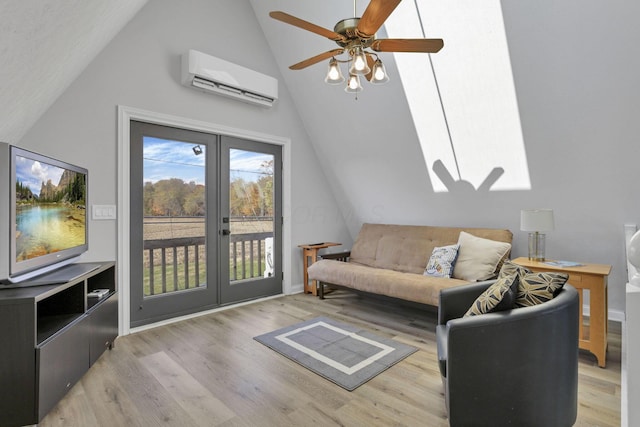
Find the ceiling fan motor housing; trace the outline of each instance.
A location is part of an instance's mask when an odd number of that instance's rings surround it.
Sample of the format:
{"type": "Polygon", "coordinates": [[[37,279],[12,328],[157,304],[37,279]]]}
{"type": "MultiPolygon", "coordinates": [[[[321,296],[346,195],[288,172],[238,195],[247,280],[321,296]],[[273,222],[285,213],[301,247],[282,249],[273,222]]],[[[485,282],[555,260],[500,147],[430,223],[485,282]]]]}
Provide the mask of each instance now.
{"type": "Polygon", "coordinates": [[[336,43],[341,46],[348,49],[356,45],[366,48],[370,46],[375,39],[375,36],[365,37],[358,33],[357,28],[360,18],[347,18],[339,21],[335,26],[333,31],[345,37],[343,40],[336,40],[336,43]]]}

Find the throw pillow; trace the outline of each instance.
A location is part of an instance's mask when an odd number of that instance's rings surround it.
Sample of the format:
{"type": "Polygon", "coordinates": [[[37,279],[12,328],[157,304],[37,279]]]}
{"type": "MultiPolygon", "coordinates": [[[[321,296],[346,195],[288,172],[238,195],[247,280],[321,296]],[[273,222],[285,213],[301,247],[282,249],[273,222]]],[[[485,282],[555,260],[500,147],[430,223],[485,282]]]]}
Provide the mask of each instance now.
{"type": "Polygon", "coordinates": [[[565,273],[542,272],[536,273],[528,273],[521,276],[516,301],[516,307],[524,307],[531,306],[543,303],[552,299],[558,294],[568,279],[569,275],[565,273]]]}
{"type": "Polygon", "coordinates": [[[518,286],[519,279],[517,274],[500,278],[493,284],[486,289],[474,302],[464,315],[465,317],[510,309],[514,307],[515,296],[518,286]]]}
{"type": "Polygon", "coordinates": [[[501,264],[507,257],[511,248],[511,244],[478,237],[462,231],[459,236],[458,244],[460,245],[457,259],[453,273],[454,278],[471,281],[478,281],[490,279],[495,277],[501,264]]]}
{"type": "Polygon", "coordinates": [[[499,273],[498,278],[515,274],[522,276],[529,273],[532,273],[532,271],[523,266],[516,264],[511,261],[507,260],[502,266],[499,273]]]}
{"type": "Polygon", "coordinates": [[[459,244],[434,248],[425,270],[423,274],[426,276],[439,277],[445,277],[450,278],[458,255],[459,244]]]}

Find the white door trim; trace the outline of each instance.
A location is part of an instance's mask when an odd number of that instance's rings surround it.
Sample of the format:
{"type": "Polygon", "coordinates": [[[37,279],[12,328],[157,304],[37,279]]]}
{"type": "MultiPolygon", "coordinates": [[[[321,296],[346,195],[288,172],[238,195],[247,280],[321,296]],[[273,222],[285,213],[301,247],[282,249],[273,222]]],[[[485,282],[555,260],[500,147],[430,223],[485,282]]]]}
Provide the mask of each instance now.
{"type": "Polygon", "coordinates": [[[118,175],[117,192],[118,208],[117,261],[119,305],[119,335],[126,335],[130,333],[130,266],[129,262],[130,256],[128,236],[130,236],[130,181],[129,176],[130,166],[130,121],[135,120],[162,125],[176,127],[215,134],[224,135],[273,144],[282,146],[283,172],[283,218],[284,216],[282,243],[283,269],[283,294],[292,294],[291,225],[291,139],[270,135],[182,117],[165,114],[119,105],[118,110],[118,175]]]}

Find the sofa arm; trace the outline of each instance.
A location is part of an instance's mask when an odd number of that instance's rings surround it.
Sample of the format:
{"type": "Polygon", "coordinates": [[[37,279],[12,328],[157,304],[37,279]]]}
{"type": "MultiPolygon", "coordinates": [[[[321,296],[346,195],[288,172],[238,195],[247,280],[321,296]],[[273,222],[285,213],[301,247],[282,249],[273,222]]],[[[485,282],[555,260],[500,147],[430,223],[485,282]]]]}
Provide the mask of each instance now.
{"type": "Polygon", "coordinates": [[[343,251],[345,252],[334,253],[330,253],[320,254],[319,256],[323,259],[328,259],[340,261],[344,262],[348,262],[348,260],[350,256],[350,251],[343,251]]]}
{"type": "Polygon", "coordinates": [[[440,290],[438,312],[438,325],[444,325],[450,320],[460,318],[465,314],[472,304],[491,284],[495,283],[495,280],[488,280],[450,288],[440,290]]]}

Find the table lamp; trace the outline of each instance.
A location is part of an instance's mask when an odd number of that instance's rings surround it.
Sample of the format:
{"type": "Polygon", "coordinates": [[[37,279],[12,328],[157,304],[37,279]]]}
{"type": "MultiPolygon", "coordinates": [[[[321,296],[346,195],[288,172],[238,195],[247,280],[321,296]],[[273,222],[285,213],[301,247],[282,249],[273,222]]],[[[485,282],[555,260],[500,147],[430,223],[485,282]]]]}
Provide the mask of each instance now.
{"type": "Polygon", "coordinates": [[[529,232],[528,243],[528,256],[529,260],[538,261],[545,261],[545,236],[544,232],[554,230],[554,221],[553,210],[549,209],[526,209],[521,211],[521,230],[529,232]]]}

